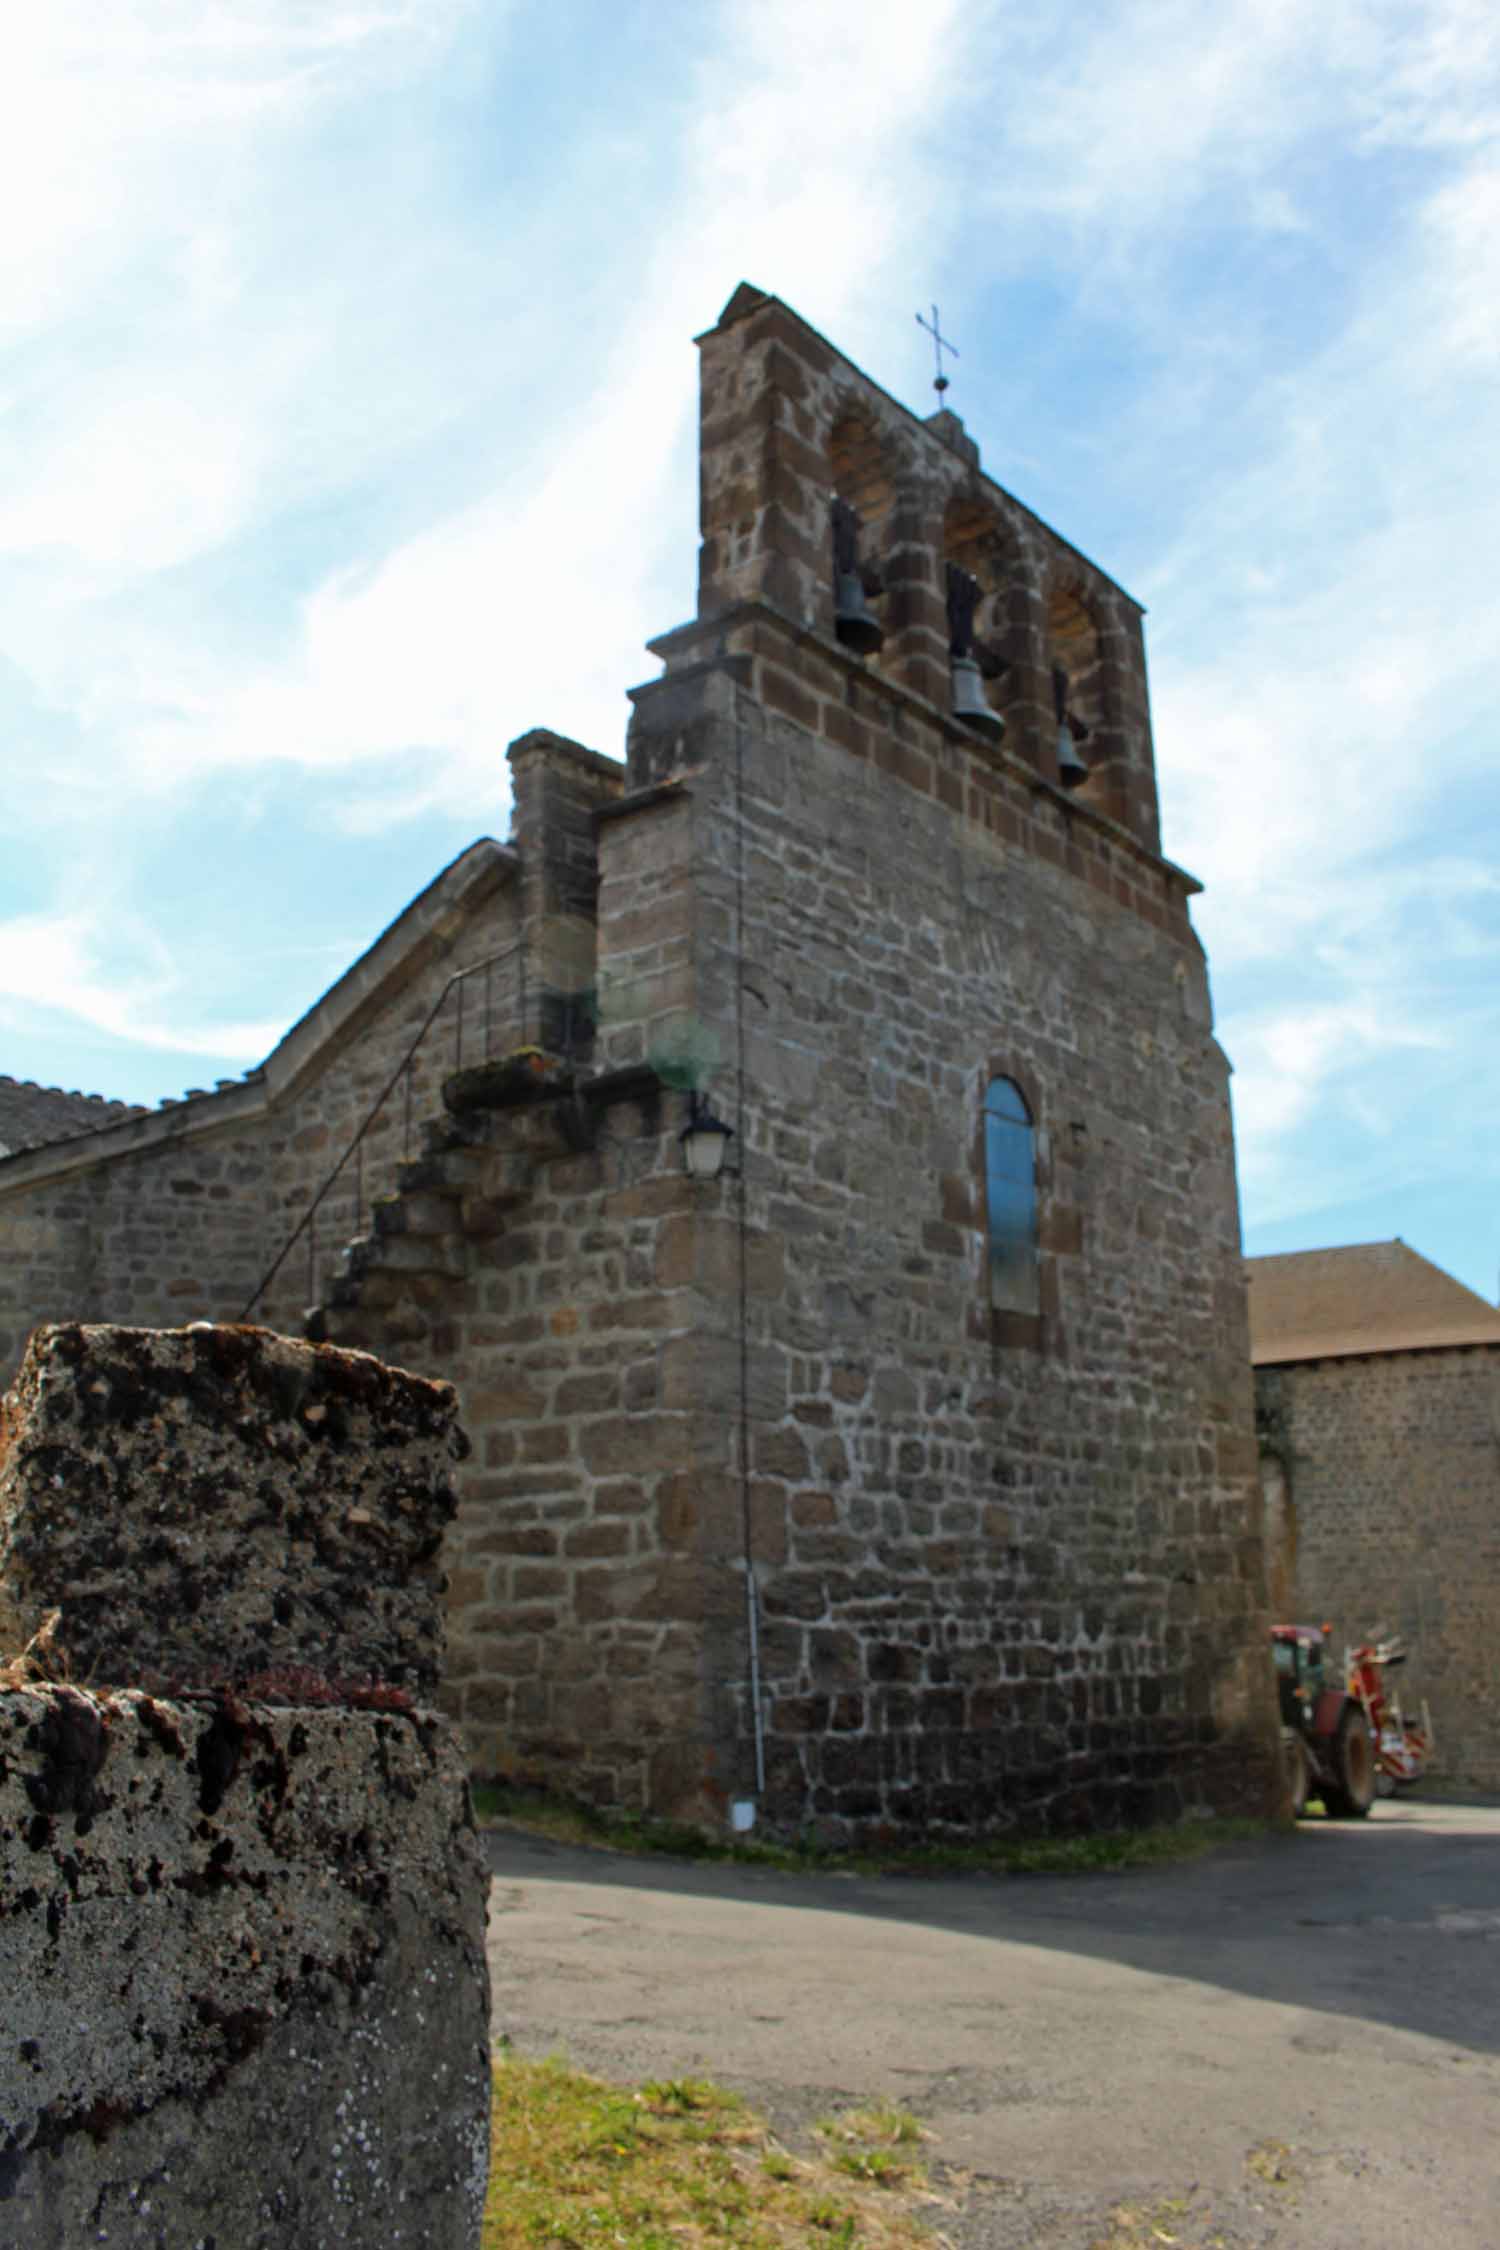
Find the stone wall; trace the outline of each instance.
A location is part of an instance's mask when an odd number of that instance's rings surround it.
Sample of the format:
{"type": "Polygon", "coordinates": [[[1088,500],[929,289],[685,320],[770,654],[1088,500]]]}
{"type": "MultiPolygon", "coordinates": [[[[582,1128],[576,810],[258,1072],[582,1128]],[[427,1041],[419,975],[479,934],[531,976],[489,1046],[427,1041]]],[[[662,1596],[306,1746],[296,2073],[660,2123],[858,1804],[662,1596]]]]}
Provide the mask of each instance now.
{"type": "Polygon", "coordinates": [[[0,2060],[0,2243],[55,2250],[103,2239],[132,2250],[476,2249],[488,2161],[488,1991],[483,1943],[485,1882],[460,1765],[444,1723],[405,1692],[431,1678],[439,1651],[438,1590],[426,1568],[452,1508],[453,1393],[356,1356],[208,1326],[165,1336],[82,1328],[40,1331],[4,1409],[0,1472],[0,1776],[0,1987],[7,1997],[0,2060]],[[41,1605],[55,1608],[87,1687],[44,1679],[16,1642],[41,1605]],[[132,1684],[147,1667],[173,1676],[157,1696],[132,1684]]]}
{"type": "Polygon", "coordinates": [[[940,727],[913,724],[830,741],[838,666],[760,620],[755,671],[720,760],[693,779],[702,989],[740,989],[744,1078],[737,1105],[745,1186],[696,1209],[699,1270],[720,1274],[703,1338],[699,1406],[729,1421],[738,1408],[736,1233],[744,1216],[746,1267],[770,1278],[745,1297],[752,1365],[747,1500],[754,1512],[770,1810],[846,1823],[1104,1822],[1263,1799],[1271,1738],[1264,1597],[1226,1077],[1180,883],[1051,795],[1022,790],[940,727]],[[979,1114],[985,1083],[1000,1072],[1024,1085],[1040,1130],[1041,1318],[994,1315],[986,1302],[979,1114]],[[806,725],[780,714],[771,664],[802,682],[806,725]]]}
{"type": "MultiPolygon", "coordinates": [[[[570,1151],[559,1105],[481,1107],[464,1123],[474,1209],[492,1211],[502,1178],[514,1197],[497,1232],[469,1234],[445,1344],[475,1440],[453,1543],[454,1644],[449,1694],[476,1763],[604,1799],[707,1818],[748,1794],[779,1827],[1108,1823],[1268,1801],[1274,1754],[1244,1308],[1223,1059],[1210,1036],[1206,982],[1175,872],[909,708],[855,749],[777,714],[754,652],[706,663],[639,697],[629,794],[599,824],[600,1105],[594,1146],[570,1151]],[[999,1069],[1023,1078],[1041,1126],[1041,1316],[1007,1322],[986,1303],[978,1118],[984,1083],[999,1069]],[[738,1178],[686,1181],[674,1143],[685,1114],[673,1058],[693,1051],[737,1134],[738,1178]],[[641,1070],[660,1092],[656,1109],[606,1091],[641,1070]]],[[[781,639],[774,659],[818,688],[838,662],[781,639]]]]}
{"type": "Polygon", "coordinates": [[[1428,1697],[1437,1736],[1436,1782],[1500,1791],[1500,1649],[1495,1636],[1500,1595],[1500,1350],[1482,1346],[1332,1359],[1258,1369],[1256,1379],[1265,1486],[1283,1525],[1281,1567],[1299,1620],[1332,1623],[1338,1649],[1383,1629],[1403,1635],[1411,1660],[1392,1682],[1407,1701],[1428,1697]]]}
{"type": "MultiPolygon", "coordinates": [[[[585,1078],[537,1103],[500,1084],[460,1089],[464,1142],[437,1159],[446,1216],[405,1195],[391,1225],[432,1236],[448,1314],[441,1345],[476,1442],[455,1531],[453,1699],[477,1763],[619,1802],[712,1819],[746,1796],[780,1829],[1087,1826],[1269,1804],[1279,1771],[1227,1079],[1187,905],[1193,881],[1160,857],[1138,615],[1129,599],[983,477],[950,416],[925,429],[775,303],[749,291],[705,342],[701,617],[656,641],[665,676],[635,692],[625,794],[596,800],[598,1034],[585,1078]],[[1036,1125],[1040,1234],[1036,1311],[996,1312],[988,1288],[981,1101],[996,1074],[1022,1086],[1036,1125]],[[956,539],[1014,645],[1006,743],[983,738],[950,712],[940,593],[956,539]],[[853,656],[831,632],[827,494],[843,473],[864,478],[888,640],[878,659],[853,656]],[[1075,676],[1098,702],[1099,788],[1063,791],[1044,726],[1047,666],[1076,624],[1080,602],[1095,636],[1075,676]],[[675,1146],[689,1091],[709,1094],[736,1131],[734,1173],[711,1186],[685,1181],[675,1146]]],[[[543,747],[531,855],[577,853],[589,769],[558,744],[543,747]]],[[[394,1349],[385,1282],[330,1310],[334,1334],[394,1349]]]]}

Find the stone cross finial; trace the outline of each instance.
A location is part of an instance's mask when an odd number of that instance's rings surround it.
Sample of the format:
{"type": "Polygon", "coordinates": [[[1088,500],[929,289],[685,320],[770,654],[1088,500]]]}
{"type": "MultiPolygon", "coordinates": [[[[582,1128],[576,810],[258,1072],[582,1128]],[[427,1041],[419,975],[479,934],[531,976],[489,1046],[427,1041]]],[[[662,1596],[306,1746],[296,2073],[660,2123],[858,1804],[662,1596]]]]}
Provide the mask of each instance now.
{"type": "Polygon", "coordinates": [[[933,337],[936,368],[933,388],[938,392],[940,405],[949,384],[949,378],[943,372],[942,355],[945,350],[956,360],[959,355],[957,348],[941,336],[938,306],[934,303],[932,307],[932,321],[928,321],[918,312],[915,317],[918,323],[933,337]]]}

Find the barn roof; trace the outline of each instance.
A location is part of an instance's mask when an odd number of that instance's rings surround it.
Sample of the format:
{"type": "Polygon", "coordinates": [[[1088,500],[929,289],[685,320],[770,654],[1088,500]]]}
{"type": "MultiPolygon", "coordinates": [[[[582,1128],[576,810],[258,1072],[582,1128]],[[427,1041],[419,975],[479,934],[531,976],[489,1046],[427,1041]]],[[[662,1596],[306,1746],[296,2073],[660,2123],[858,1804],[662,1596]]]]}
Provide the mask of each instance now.
{"type": "Polygon", "coordinates": [[[1320,1358],[1500,1342],[1500,1310],[1399,1240],[1247,1259],[1252,1360],[1257,1367],[1320,1358]]]}

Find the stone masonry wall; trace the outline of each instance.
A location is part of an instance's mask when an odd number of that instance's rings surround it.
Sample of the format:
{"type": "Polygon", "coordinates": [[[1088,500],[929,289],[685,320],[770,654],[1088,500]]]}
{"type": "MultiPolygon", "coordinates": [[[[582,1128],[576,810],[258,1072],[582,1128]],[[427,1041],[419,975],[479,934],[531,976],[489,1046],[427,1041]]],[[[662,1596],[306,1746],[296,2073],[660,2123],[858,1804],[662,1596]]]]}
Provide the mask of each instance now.
{"type": "Polygon", "coordinates": [[[1477,1346],[1333,1359],[1257,1370],[1256,1389],[1266,1461],[1286,1483],[1290,1581],[1298,1619],[1332,1622],[1339,1649],[1384,1628],[1405,1637],[1411,1660],[1392,1682],[1407,1701],[1429,1698],[1437,1739],[1436,1781],[1500,1792],[1500,1651],[1495,1638],[1500,1597],[1500,1350],[1477,1346]]]}
{"type": "MultiPolygon", "coordinates": [[[[746,1794],[777,1827],[1081,1826],[1270,1804],[1279,1772],[1227,1080],[1186,902],[1193,883],[1158,855],[1140,634],[1098,573],[1084,586],[1115,655],[1115,780],[1099,802],[1058,788],[1024,696],[1017,752],[979,739],[947,711],[933,605],[955,493],[1003,528],[1007,507],[947,439],[912,422],[891,458],[922,502],[906,525],[890,662],[856,659],[826,629],[828,423],[844,398],[877,418],[889,409],[816,341],[797,372],[798,324],[774,305],[705,356],[703,615],[657,642],[666,675],[635,693],[625,795],[598,804],[598,1077],[645,1072],[664,1104],[655,1124],[605,1100],[603,1136],[566,1154],[568,1100],[553,1105],[561,1141],[516,1185],[521,1113],[494,1112],[456,1245],[443,1344],[476,1442],[454,1538],[454,1695],[476,1762],[619,1801],[710,1818],[746,1794]],[[980,1103],[994,1075],[1021,1085],[1037,1125],[1040,1313],[992,1313],[987,1282],[980,1103]],[[736,1129],[737,1176],[687,1184],[673,1146],[689,1088],[709,1094],[736,1129]]],[[[1032,523],[1033,605],[1059,589],[1064,544],[1032,523]]]]}
{"type": "MultiPolygon", "coordinates": [[[[82,1167],[76,1142],[53,1177],[34,1156],[0,1168],[0,1383],[11,1379],[30,1329],[46,1319],[120,1320],[140,1324],[235,1319],[397,1066],[454,969],[506,945],[520,930],[513,887],[468,902],[456,921],[419,950],[408,971],[352,1019],[270,1109],[250,1107],[240,1090],[193,1099],[170,1110],[167,1134],[153,1114],[102,1137],[82,1167]]],[[[299,1328],[304,1308],[323,1294],[346,1244],[364,1229],[357,1212],[394,1188],[399,1165],[419,1142],[421,1124],[440,1110],[439,1087],[458,1061],[457,1010],[451,1000],[414,1064],[410,1121],[404,1095],[387,1104],[363,1149],[255,1312],[256,1318],[283,1328],[299,1328]]],[[[480,1033],[476,994],[470,996],[467,1029],[471,1056],[480,1033]]]]}
{"type": "Polygon", "coordinates": [[[441,1644],[428,1558],[452,1509],[453,1392],[364,1359],[239,1329],[204,1327],[165,1335],[81,1328],[40,1331],[0,1418],[0,1983],[7,1999],[0,2059],[0,2244],[52,2250],[106,2240],[129,2250],[477,2250],[488,2156],[488,2006],[482,1869],[461,1768],[444,1724],[404,1689],[431,1679],[441,1644]],[[57,1683],[17,1643],[40,1607],[61,1610],[60,1638],[91,1684],[57,1683]],[[178,1676],[156,1696],[132,1683],[145,1666],[178,1676]]]}
{"type": "Polygon", "coordinates": [[[476,1282],[459,1356],[461,1398],[478,1434],[450,1544],[452,1637],[448,1694],[478,1770],[541,1781],[604,1804],[652,1808],[686,1817],[722,1813],[724,1788],[706,1747],[732,1720],[733,1681],[704,1672],[704,1621],[743,1613],[743,1580],[722,1555],[699,1555],[698,1518],[724,1488],[730,1429],[703,1384],[689,1243],[694,1223],[673,1146],[630,1106],[610,1109],[607,1148],[540,1166],[533,1196],[476,1282]]]}
{"type": "MultiPolygon", "coordinates": [[[[736,1131],[741,1178],[687,1182],[674,1146],[684,1099],[669,1083],[656,1114],[616,1101],[594,1148],[567,1154],[547,1107],[484,1119],[473,1207],[483,1213],[529,1140],[534,1171],[499,1230],[470,1234],[449,1359],[475,1440],[453,1539],[454,1650],[448,1691],[476,1763],[616,1802],[709,1818],[758,1788],[745,1561],[755,1583],[768,1819],[783,1828],[1101,1823],[1268,1802],[1276,1758],[1226,1078],[1178,879],[1103,826],[1026,787],[939,725],[830,742],[765,707],[790,694],[752,654],[707,663],[640,694],[631,769],[646,785],[600,823],[600,1068],[652,1078],[690,1051],[736,1131]],[[990,1315],[985,1294],[978,1116],[984,1083],[1002,1069],[1024,1082],[1041,1127],[1043,1317],[1019,1331],[990,1315]]],[[[800,663],[809,701],[826,658],[780,640],[776,672],[800,663]]]]}
{"type": "MultiPolygon", "coordinates": [[[[776,712],[793,698],[761,677],[767,712],[742,696],[735,747],[697,779],[703,894],[732,925],[724,945],[703,929],[705,981],[738,979],[743,996],[745,1220],[781,1286],[748,1304],[752,1341],[765,1360],[750,1418],[750,1488],[780,1550],[759,1563],[770,1808],[846,1822],[1108,1821],[1267,1801],[1273,1732],[1226,1071],[1210,1033],[1206,981],[1178,891],[1138,908],[1145,871],[1051,797],[972,818],[980,761],[951,741],[829,741],[776,712]],[[987,1309],[978,1120],[985,1083],[1001,1072],[1023,1085],[1039,1126],[1043,1315],[1029,1336],[987,1309]]],[[[732,1414],[738,1374],[727,1352],[703,1405],[732,1414]]],[[[732,1334],[736,1307],[724,1291],[717,1324],[732,1334]]],[[[809,687],[820,660],[801,652],[809,687]]]]}

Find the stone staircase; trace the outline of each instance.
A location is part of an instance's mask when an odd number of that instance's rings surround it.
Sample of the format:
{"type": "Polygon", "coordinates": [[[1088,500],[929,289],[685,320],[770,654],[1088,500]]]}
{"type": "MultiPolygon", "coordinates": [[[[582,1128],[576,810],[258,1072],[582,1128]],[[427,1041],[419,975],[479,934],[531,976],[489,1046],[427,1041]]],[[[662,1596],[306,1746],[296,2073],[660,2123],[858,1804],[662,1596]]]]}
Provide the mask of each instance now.
{"type": "Polygon", "coordinates": [[[602,1113],[617,1099],[644,1105],[643,1114],[655,1119],[663,1085],[651,1065],[632,1065],[580,1082],[567,1061],[527,1048],[520,1055],[458,1073],[443,1086],[445,1114],[421,1123],[422,1153],[397,1167],[395,1192],[372,1202],[370,1231],[347,1245],[326,1300],[308,1313],[302,1332],[309,1340],[343,1345],[435,1371],[454,1358],[458,1343],[456,1324],[467,1307],[477,1251],[504,1233],[532,1193],[539,1167],[592,1146],[602,1113]]]}
{"type": "Polygon", "coordinates": [[[303,1331],[309,1338],[374,1352],[383,1357],[421,1357],[426,1365],[452,1350],[450,1330],[466,1299],[472,1247],[503,1233],[511,1215],[530,1193],[537,1159],[520,1146],[511,1112],[468,1111],[427,1121],[421,1128],[422,1153],[398,1166],[396,1192],[373,1201],[370,1231],[347,1245],[326,1300],[310,1312],[303,1331]]]}

